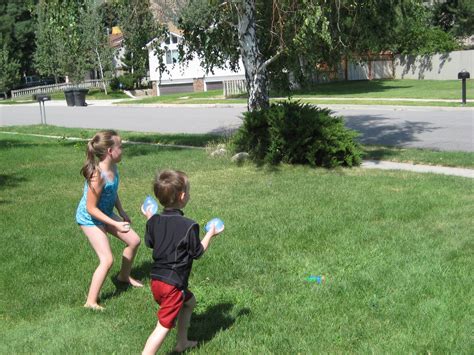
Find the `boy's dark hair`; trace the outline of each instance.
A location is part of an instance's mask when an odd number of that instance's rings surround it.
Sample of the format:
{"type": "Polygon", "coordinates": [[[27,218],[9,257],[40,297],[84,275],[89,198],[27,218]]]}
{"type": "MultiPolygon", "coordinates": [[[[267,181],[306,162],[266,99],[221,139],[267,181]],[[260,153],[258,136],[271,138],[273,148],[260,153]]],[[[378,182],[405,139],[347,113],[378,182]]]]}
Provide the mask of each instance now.
{"type": "Polygon", "coordinates": [[[186,192],[186,188],[188,183],[188,177],[184,172],[172,170],[165,170],[157,172],[153,186],[155,195],[158,199],[161,205],[165,207],[171,207],[175,205],[178,200],[179,196],[182,192],[186,192]]]}

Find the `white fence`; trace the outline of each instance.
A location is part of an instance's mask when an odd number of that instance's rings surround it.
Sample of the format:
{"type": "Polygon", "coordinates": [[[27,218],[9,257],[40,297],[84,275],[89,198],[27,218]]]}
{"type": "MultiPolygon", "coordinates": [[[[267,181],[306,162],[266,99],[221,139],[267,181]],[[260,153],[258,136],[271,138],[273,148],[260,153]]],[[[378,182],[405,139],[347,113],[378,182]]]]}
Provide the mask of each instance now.
{"type": "Polygon", "coordinates": [[[416,79],[439,80],[457,80],[457,76],[458,72],[465,70],[473,74],[474,70],[474,50],[467,50],[465,51],[456,51],[448,53],[422,56],[396,55],[394,59],[394,67],[395,79],[416,79]]]}
{"type": "Polygon", "coordinates": [[[229,96],[242,94],[247,92],[246,83],[247,82],[243,79],[239,79],[235,80],[227,80],[223,81],[223,89],[224,97],[229,97],[229,96]]]}
{"type": "Polygon", "coordinates": [[[338,80],[361,80],[384,79],[393,79],[394,73],[393,61],[385,59],[385,60],[354,61],[349,61],[346,68],[339,69],[338,80]],[[345,72],[346,74],[341,75],[341,72],[345,72]]]}
{"type": "MultiPolygon", "coordinates": [[[[27,96],[31,96],[35,94],[44,94],[56,92],[63,91],[69,88],[103,88],[103,80],[88,80],[78,84],[66,83],[54,84],[50,85],[40,86],[11,91],[11,97],[15,98],[27,96]]],[[[107,86],[110,82],[106,79],[105,83],[107,86]]]]}

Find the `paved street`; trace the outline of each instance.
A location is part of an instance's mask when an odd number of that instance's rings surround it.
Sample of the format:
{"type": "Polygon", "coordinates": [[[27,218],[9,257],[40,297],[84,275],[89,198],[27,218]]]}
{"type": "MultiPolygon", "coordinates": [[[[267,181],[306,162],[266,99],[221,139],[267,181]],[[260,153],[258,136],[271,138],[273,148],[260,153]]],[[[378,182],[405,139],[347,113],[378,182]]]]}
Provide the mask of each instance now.
{"type": "MultiPolygon", "coordinates": [[[[385,106],[366,106],[330,105],[337,115],[344,116],[348,127],[361,132],[361,141],[366,143],[437,149],[450,151],[457,150],[474,152],[474,109],[470,108],[391,107],[385,106]]],[[[46,115],[48,124],[69,127],[92,128],[110,128],[148,132],[175,133],[220,133],[236,129],[241,123],[241,115],[245,109],[245,105],[199,106],[119,106],[106,102],[91,102],[88,107],[67,107],[63,101],[46,102],[46,115]]],[[[0,126],[40,124],[39,104],[28,105],[0,105],[0,126]]]]}

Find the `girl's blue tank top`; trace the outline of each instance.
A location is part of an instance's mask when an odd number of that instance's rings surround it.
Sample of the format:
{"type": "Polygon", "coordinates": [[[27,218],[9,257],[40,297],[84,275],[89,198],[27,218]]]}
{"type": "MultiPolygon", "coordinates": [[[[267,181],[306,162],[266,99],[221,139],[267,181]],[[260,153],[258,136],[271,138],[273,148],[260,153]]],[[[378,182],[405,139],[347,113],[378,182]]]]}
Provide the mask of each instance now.
{"type": "MultiPolygon", "coordinates": [[[[119,182],[119,176],[118,171],[119,170],[115,169],[115,175],[113,180],[108,180],[106,176],[101,172],[101,176],[105,179],[106,182],[102,190],[98,204],[98,208],[105,214],[110,217],[113,215],[113,210],[117,198],[117,194],[119,182]]],[[[86,205],[87,203],[87,193],[89,187],[87,181],[85,181],[83,195],[77,208],[76,215],[76,222],[80,225],[90,226],[99,225],[105,224],[93,218],[87,211],[86,205]]]]}

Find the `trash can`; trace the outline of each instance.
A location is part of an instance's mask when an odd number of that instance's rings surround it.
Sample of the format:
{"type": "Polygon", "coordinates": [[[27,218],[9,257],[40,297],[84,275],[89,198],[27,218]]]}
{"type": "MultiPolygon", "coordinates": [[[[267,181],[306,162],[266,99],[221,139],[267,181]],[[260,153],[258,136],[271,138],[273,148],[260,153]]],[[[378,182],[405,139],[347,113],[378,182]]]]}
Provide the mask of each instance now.
{"type": "Polygon", "coordinates": [[[75,106],[87,106],[87,104],[85,101],[86,94],[88,93],[88,89],[74,89],[74,96],[75,106]]]}
{"type": "Polygon", "coordinates": [[[66,89],[65,91],[64,89],[65,99],[66,97],[67,106],[75,106],[74,89],[66,89]]]}

